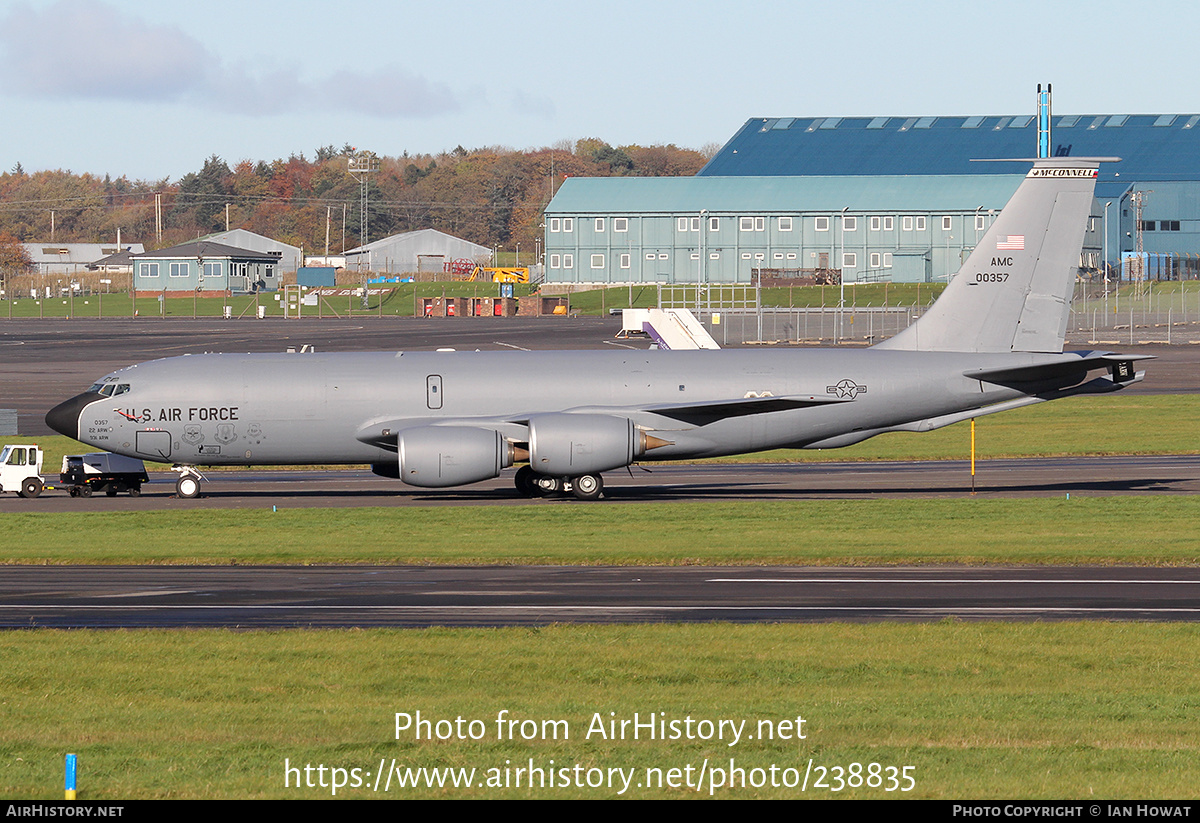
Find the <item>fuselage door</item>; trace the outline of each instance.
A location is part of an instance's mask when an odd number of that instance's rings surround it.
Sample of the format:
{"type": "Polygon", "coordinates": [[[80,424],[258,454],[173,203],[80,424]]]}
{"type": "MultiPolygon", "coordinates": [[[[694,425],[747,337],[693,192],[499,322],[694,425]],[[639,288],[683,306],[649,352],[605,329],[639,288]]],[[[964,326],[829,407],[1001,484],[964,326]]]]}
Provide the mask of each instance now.
{"type": "Polygon", "coordinates": [[[429,375],[427,378],[427,405],[429,409],[442,409],[442,377],[439,375],[429,375]]]}

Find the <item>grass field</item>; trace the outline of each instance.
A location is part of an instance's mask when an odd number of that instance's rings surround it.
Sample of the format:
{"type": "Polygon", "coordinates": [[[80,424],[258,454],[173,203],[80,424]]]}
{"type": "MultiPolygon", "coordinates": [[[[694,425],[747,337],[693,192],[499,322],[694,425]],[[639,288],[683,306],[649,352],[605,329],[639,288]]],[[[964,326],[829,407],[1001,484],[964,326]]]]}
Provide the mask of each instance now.
{"type": "Polygon", "coordinates": [[[2,553],[5,564],[334,564],[338,563],[666,565],[691,564],[875,565],[954,564],[1146,564],[1189,565],[1200,563],[1200,498],[1188,496],[1142,497],[1133,505],[1109,497],[1002,500],[968,499],[660,503],[626,505],[316,509],[246,509],[97,513],[24,513],[10,509],[4,520],[10,539],[2,553]]]}
{"type": "Polygon", "coordinates": [[[945,622],[907,625],[757,625],[551,626],[538,629],[320,632],[13,632],[0,634],[0,796],[61,799],[63,753],[78,753],[81,799],[333,797],[331,768],[359,769],[360,787],[343,786],[337,797],[617,797],[625,779],[613,773],[614,787],[514,788],[515,768],[569,769],[568,781],[625,770],[633,797],[1078,798],[1191,798],[1200,780],[1200,729],[1194,655],[1200,629],[1189,625],[1101,624],[986,624],[945,622]],[[372,790],[375,772],[394,761],[401,768],[476,768],[473,787],[372,790]],[[681,723],[679,740],[602,739],[592,720],[633,720],[633,714],[681,723]],[[478,720],[477,739],[416,740],[413,727],[397,735],[395,714],[419,712],[425,720],[478,720]],[[837,766],[879,764],[880,785],[835,790],[837,766]],[[700,720],[745,722],[742,739],[698,739],[700,720]],[[496,717],[506,709],[510,719],[536,721],[528,740],[498,740],[496,717]],[[827,769],[826,788],[798,788],[810,761],[827,769]],[[291,767],[311,766],[312,786],[285,786],[285,759],[291,767]],[[646,780],[673,768],[679,770],[677,787],[646,787],[646,780]],[[732,767],[766,786],[728,788],[732,767]],[[715,786],[720,768],[727,786],[715,786]]]}
{"type": "MultiPolygon", "coordinates": [[[[0,318],[129,317],[136,311],[139,317],[220,317],[228,304],[234,317],[253,315],[261,304],[270,316],[282,315],[282,309],[274,294],[218,298],[169,297],[160,302],[157,292],[138,292],[136,305],[128,293],[94,294],[78,297],[57,297],[41,299],[0,300],[0,318]]],[[[383,286],[389,290],[382,298],[372,295],[364,309],[359,298],[342,297],[330,298],[320,307],[304,307],[303,316],[413,316],[420,298],[441,296],[460,297],[489,297],[498,295],[496,284],[451,281],[383,286]]],[[[1117,305],[1137,311],[1177,311],[1200,317],[1200,281],[1156,282],[1141,290],[1130,284],[1111,290],[1107,307],[1115,312],[1117,305]]],[[[904,306],[918,308],[927,306],[944,290],[944,284],[868,283],[846,285],[845,304],[856,308],[904,306]]],[[[605,315],[610,309],[655,307],[659,302],[656,283],[572,292],[570,300],[572,314],[605,315]]],[[[760,294],[761,305],[768,308],[815,308],[837,306],[843,291],[833,286],[764,287],[760,294]]],[[[674,299],[690,304],[695,302],[694,291],[680,286],[673,291],[674,299]]],[[[1080,298],[1076,302],[1076,311],[1087,313],[1097,302],[1096,297],[1080,298]]],[[[525,296],[537,287],[515,284],[516,296],[525,296]]]]}

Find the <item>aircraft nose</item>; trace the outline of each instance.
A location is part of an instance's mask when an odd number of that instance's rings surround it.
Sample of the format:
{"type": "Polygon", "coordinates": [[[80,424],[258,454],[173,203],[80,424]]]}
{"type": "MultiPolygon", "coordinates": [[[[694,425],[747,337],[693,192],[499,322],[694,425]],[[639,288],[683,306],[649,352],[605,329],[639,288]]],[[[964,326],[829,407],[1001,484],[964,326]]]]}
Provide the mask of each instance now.
{"type": "Polygon", "coordinates": [[[84,407],[103,396],[94,392],[87,392],[76,396],[52,408],[45,416],[45,422],[52,429],[74,439],[79,439],[79,423],[80,415],[84,407]]]}

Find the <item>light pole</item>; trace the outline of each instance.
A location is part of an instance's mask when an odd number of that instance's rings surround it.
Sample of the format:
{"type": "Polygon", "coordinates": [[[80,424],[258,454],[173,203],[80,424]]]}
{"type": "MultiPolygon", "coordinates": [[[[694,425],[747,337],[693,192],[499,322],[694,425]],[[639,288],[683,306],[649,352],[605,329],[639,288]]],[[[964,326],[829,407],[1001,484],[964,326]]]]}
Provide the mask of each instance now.
{"type": "Polygon", "coordinates": [[[1109,281],[1108,246],[1108,209],[1113,203],[1110,201],[1105,203],[1103,228],[1104,234],[1103,242],[1104,294],[1105,312],[1107,317],[1108,303],[1109,281]]]}
{"type": "Polygon", "coordinates": [[[697,314],[699,313],[700,305],[700,292],[702,287],[702,283],[706,281],[706,271],[705,248],[707,209],[701,209],[699,213],[699,234],[697,247],[699,252],[698,271],[698,280],[696,296],[696,304],[697,314]]]}
{"type": "Polygon", "coordinates": [[[838,263],[840,291],[839,306],[839,338],[844,336],[844,312],[845,258],[844,246],[845,224],[845,219],[848,206],[841,209],[840,222],[839,263],[838,263]]]}

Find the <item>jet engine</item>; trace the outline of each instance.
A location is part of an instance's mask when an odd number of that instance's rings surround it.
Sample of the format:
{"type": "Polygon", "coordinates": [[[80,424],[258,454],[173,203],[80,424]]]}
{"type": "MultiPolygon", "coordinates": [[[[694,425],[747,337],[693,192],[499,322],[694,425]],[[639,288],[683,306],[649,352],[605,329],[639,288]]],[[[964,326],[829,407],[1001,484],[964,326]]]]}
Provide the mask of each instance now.
{"type": "Polygon", "coordinates": [[[487,429],[444,426],[429,426],[402,430],[398,436],[398,455],[399,479],[411,485],[423,487],[446,487],[467,484],[497,477],[503,468],[513,465],[514,448],[498,431],[487,429]]]}
{"type": "Polygon", "coordinates": [[[646,452],[647,438],[628,418],[588,414],[552,413],[529,418],[529,457],[531,469],[541,474],[571,477],[586,474],[597,473],[628,465],[646,452]]]}

